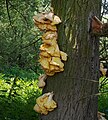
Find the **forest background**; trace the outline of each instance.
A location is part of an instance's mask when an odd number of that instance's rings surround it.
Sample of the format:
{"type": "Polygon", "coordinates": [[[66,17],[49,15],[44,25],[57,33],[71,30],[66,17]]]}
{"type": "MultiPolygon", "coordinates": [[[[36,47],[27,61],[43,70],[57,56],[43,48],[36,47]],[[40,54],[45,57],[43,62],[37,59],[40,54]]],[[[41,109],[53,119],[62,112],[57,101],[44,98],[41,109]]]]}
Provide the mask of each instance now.
{"type": "MultiPolygon", "coordinates": [[[[33,18],[33,16],[39,12],[45,11],[49,11],[50,7],[50,0],[14,0],[4,0],[6,1],[0,0],[0,9],[1,7],[0,14],[0,120],[38,120],[38,115],[33,109],[37,97],[40,96],[41,92],[37,85],[39,75],[43,73],[43,70],[42,70],[38,61],[39,55],[39,47],[41,44],[41,37],[42,33],[37,29],[39,28],[34,27],[33,18]]],[[[98,103],[99,105],[99,111],[106,113],[106,117],[108,118],[108,93],[108,78],[104,77],[100,77],[100,81],[99,90],[102,94],[99,97],[98,103]]],[[[108,38],[106,37],[102,37],[104,38],[100,38],[100,61],[103,62],[108,68],[108,38]]],[[[108,22],[108,1],[104,0],[103,0],[102,7],[101,15],[102,21],[107,22],[108,22]]]]}

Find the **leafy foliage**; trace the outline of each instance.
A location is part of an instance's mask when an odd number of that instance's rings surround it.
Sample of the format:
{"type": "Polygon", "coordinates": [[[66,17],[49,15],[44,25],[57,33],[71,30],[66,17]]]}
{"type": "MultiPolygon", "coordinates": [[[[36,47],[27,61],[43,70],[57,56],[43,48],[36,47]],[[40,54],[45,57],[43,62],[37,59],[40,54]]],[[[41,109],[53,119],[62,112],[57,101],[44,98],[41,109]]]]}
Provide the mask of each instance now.
{"type": "Polygon", "coordinates": [[[0,32],[1,34],[0,39],[1,37],[0,44],[0,61],[1,67],[8,66],[15,66],[17,65],[22,68],[28,68],[34,70],[36,73],[39,65],[37,61],[38,61],[39,47],[41,43],[42,42],[37,39],[39,39],[41,34],[38,30],[38,29],[34,27],[34,24],[32,18],[34,14],[34,11],[42,11],[43,6],[44,7],[46,7],[49,2],[49,0],[48,1],[44,0],[40,1],[41,0],[33,0],[35,1],[29,0],[30,1],[24,0],[19,0],[13,1],[15,0],[8,1],[6,0],[6,3],[5,1],[1,1],[0,6],[1,4],[1,10],[0,15],[1,13],[0,22],[0,32]]]}
{"type": "Polygon", "coordinates": [[[100,93],[103,93],[99,96],[98,103],[99,107],[99,111],[100,111],[106,114],[106,118],[108,118],[108,106],[107,108],[108,104],[108,78],[104,77],[101,77],[100,80],[100,84],[99,89],[100,93]]]}
{"type": "Polygon", "coordinates": [[[7,77],[14,77],[17,76],[23,79],[29,79],[29,80],[32,80],[32,79],[37,79],[41,73],[43,73],[43,71],[41,69],[37,69],[37,73],[34,72],[33,70],[30,69],[23,69],[17,66],[14,66],[14,67],[4,67],[4,68],[3,67],[1,71],[3,73],[5,74],[5,76],[7,76],[7,77]],[[38,73],[38,74],[37,73],[38,73]]]}
{"type": "Polygon", "coordinates": [[[0,114],[0,119],[3,120],[38,120],[38,115],[33,111],[33,107],[35,104],[36,99],[41,93],[37,86],[37,80],[27,80],[29,81],[20,78],[16,78],[16,81],[15,78],[8,78],[4,76],[6,75],[0,74],[0,85],[1,83],[0,92],[0,114]]]}

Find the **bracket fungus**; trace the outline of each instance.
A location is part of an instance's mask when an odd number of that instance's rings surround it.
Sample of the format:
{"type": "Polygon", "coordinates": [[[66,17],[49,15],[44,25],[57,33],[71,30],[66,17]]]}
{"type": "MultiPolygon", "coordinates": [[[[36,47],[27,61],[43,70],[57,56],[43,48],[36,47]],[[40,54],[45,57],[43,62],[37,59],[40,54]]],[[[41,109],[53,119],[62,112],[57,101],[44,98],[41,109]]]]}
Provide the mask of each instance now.
{"type": "MultiPolygon", "coordinates": [[[[51,25],[52,21],[47,18],[46,17],[47,12],[46,14],[44,13],[40,13],[42,14],[38,14],[38,15],[33,17],[34,22],[37,27],[41,30],[46,30],[57,31],[57,29],[55,25],[51,25]]],[[[52,19],[53,19],[53,18],[52,17],[52,19]]]]}
{"type": "Polygon", "coordinates": [[[45,33],[42,36],[42,40],[43,44],[40,47],[40,57],[39,61],[46,74],[49,76],[53,76],[56,72],[60,72],[64,70],[64,63],[61,61],[67,61],[67,54],[59,50],[59,47],[57,43],[58,36],[57,31],[56,25],[60,23],[61,23],[61,21],[59,17],[52,12],[48,12],[50,13],[41,13],[36,16],[33,17],[35,25],[36,25],[39,29],[44,31],[45,29],[45,33]]]}
{"type": "Polygon", "coordinates": [[[50,63],[51,65],[60,66],[58,67],[63,68],[64,66],[64,64],[62,63],[60,58],[58,57],[52,57],[52,59],[50,63]]]}
{"type": "Polygon", "coordinates": [[[104,117],[102,117],[106,115],[105,114],[98,111],[98,115],[96,116],[98,116],[98,120],[108,120],[104,117]]]}
{"type": "Polygon", "coordinates": [[[100,63],[100,71],[101,71],[103,76],[106,76],[108,69],[106,67],[105,69],[103,63],[100,63]]]}
{"type": "Polygon", "coordinates": [[[51,92],[47,93],[46,93],[36,99],[36,103],[33,109],[37,112],[42,114],[47,115],[49,111],[53,111],[57,106],[57,104],[53,99],[53,94],[54,96],[53,92],[49,93],[51,92]]]}
{"type": "Polygon", "coordinates": [[[43,75],[40,75],[38,79],[39,79],[38,86],[39,88],[43,88],[46,84],[45,81],[47,77],[47,75],[45,74],[41,74],[43,75]]]}
{"type": "Polygon", "coordinates": [[[45,51],[41,51],[39,55],[45,57],[49,58],[50,57],[52,56],[48,55],[50,54],[45,51]]]}
{"type": "Polygon", "coordinates": [[[41,65],[44,69],[49,69],[49,66],[50,58],[41,57],[39,60],[39,61],[41,65]]]}
{"type": "Polygon", "coordinates": [[[60,52],[61,58],[63,61],[67,61],[67,54],[65,52],[61,51],[60,52]]]}
{"type": "Polygon", "coordinates": [[[42,39],[43,40],[52,40],[50,39],[55,40],[53,39],[57,40],[57,32],[51,31],[47,31],[47,32],[43,34],[42,39]]]}
{"type": "Polygon", "coordinates": [[[58,16],[54,15],[54,18],[51,24],[51,25],[55,25],[61,23],[62,22],[58,16]]]}
{"type": "MultiPolygon", "coordinates": [[[[42,88],[46,85],[45,80],[47,76],[53,76],[55,73],[64,71],[64,63],[61,61],[67,61],[67,54],[61,51],[60,51],[59,47],[57,43],[58,36],[57,32],[57,29],[56,25],[60,23],[61,23],[61,19],[52,12],[48,12],[50,13],[41,13],[33,17],[34,22],[35,24],[40,30],[44,32],[44,34],[42,36],[42,43],[43,43],[40,47],[39,61],[41,65],[45,72],[45,74],[40,76],[39,79],[38,85],[41,89],[42,88]]],[[[38,98],[36,100],[36,105],[34,106],[34,110],[39,113],[46,115],[47,115],[49,111],[53,111],[57,106],[57,104],[53,99],[53,92],[49,93],[46,93],[38,98]]]]}

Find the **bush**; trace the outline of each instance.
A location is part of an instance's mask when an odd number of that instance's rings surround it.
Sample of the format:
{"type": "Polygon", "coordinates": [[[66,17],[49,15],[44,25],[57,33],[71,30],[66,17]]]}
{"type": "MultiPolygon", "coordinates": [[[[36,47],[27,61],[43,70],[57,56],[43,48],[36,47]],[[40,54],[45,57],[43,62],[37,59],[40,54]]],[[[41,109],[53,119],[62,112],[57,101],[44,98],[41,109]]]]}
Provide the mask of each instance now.
{"type": "Polygon", "coordinates": [[[37,80],[25,80],[17,77],[15,78],[8,78],[4,76],[6,75],[0,74],[0,85],[1,83],[0,90],[0,120],[38,120],[38,115],[33,109],[34,106],[36,102],[36,99],[39,95],[40,97],[41,92],[38,87],[37,84],[37,80]]]}
{"type": "Polygon", "coordinates": [[[108,119],[108,78],[104,77],[101,77],[100,79],[100,83],[99,90],[101,94],[99,97],[98,102],[98,103],[99,109],[98,107],[99,111],[100,111],[106,114],[106,118],[108,119]]]}
{"type": "Polygon", "coordinates": [[[37,79],[39,75],[40,74],[44,72],[41,70],[38,71],[38,73],[36,73],[32,70],[30,69],[26,69],[26,70],[21,68],[17,66],[12,66],[14,67],[3,67],[0,71],[5,74],[5,76],[10,77],[14,76],[13,77],[17,76],[23,79],[30,79],[28,80],[33,79],[37,79]]]}

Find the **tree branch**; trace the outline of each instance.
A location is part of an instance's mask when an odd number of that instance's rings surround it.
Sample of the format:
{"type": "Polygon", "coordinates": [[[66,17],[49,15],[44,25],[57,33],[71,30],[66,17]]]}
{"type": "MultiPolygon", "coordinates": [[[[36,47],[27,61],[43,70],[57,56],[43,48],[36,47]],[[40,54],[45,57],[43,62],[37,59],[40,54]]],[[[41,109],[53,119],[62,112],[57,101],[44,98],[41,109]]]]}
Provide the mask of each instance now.
{"type": "Polygon", "coordinates": [[[34,44],[40,40],[42,38],[40,38],[35,41],[23,47],[22,49],[24,49],[34,44]]]}
{"type": "Polygon", "coordinates": [[[19,10],[15,8],[13,4],[10,3],[12,2],[9,2],[10,6],[20,14],[24,19],[28,27],[28,23],[26,18],[19,10]]]}
{"type": "Polygon", "coordinates": [[[92,28],[92,32],[90,32],[96,35],[96,36],[103,37],[108,37],[108,23],[103,23],[95,16],[93,16],[92,19],[92,26],[91,24],[92,28]]]}
{"type": "Polygon", "coordinates": [[[14,34],[16,35],[16,33],[12,25],[12,23],[9,11],[9,8],[8,4],[9,6],[9,1],[8,0],[4,1],[6,2],[6,7],[8,16],[9,22],[14,34]]]}
{"type": "Polygon", "coordinates": [[[6,7],[9,20],[9,21],[12,28],[11,18],[9,13],[8,0],[6,0],[6,7]]]}

